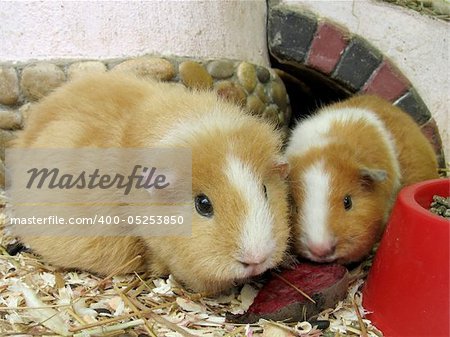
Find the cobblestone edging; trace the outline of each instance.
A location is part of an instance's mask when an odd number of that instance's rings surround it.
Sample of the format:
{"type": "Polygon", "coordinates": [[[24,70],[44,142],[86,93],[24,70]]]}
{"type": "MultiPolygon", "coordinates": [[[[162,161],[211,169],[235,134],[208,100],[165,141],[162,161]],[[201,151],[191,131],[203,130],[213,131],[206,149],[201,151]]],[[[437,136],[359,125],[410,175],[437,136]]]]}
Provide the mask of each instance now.
{"type": "Polygon", "coordinates": [[[4,150],[8,143],[14,136],[15,130],[21,129],[24,125],[31,106],[40,99],[65,82],[82,74],[109,71],[122,71],[134,73],[145,78],[153,78],[165,81],[178,82],[189,88],[212,89],[220,96],[243,107],[251,113],[267,119],[275,123],[281,128],[286,130],[292,113],[284,84],[274,70],[246,62],[222,59],[214,60],[199,60],[177,57],[170,58],[162,57],[144,56],[125,60],[88,61],[68,62],[41,62],[25,65],[12,66],[8,65],[0,65],[0,158],[4,161],[4,150]]]}
{"type": "Polygon", "coordinates": [[[394,64],[360,36],[351,33],[346,29],[307,11],[285,5],[276,5],[269,8],[268,29],[268,42],[270,54],[281,64],[300,69],[309,68],[331,79],[338,85],[350,93],[369,93],[378,95],[392,102],[410,114],[419,125],[434,147],[441,167],[445,167],[445,161],[442,147],[442,143],[437,126],[429,110],[410,82],[401,73],[394,64]]]}
{"type": "Polygon", "coordinates": [[[222,60],[196,60],[178,57],[174,58],[144,56],[136,58],[123,60],[92,61],[70,62],[41,62],[16,66],[0,65],[0,183],[3,179],[2,174],[5,149],[9,141],[15,137],[15,131],[23,128],[31,106],[40,99],[65,82],[84,73],[90,73],[110,71],[124,71],[134,73],[145,78],[152,78],[164,81],[179,82],[189,88],[210,89],[215,91],[222,97],[243,107],[252,114],[263,117],[277,124],[280,129],[287,130],[291,116],[291,110],[288,97],[283,83],[274,70],[254,65],[244,61],[222,60]]]}

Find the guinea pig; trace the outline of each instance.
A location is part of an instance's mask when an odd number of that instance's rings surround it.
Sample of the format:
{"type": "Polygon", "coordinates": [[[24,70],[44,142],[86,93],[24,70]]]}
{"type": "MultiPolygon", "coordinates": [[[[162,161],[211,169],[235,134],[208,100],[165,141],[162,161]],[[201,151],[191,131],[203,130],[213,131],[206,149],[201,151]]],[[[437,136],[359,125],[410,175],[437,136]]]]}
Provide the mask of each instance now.
{"type": "Polygon", "coordinates": [[[172,275],[190,289],[199,292],[218,293],[278,265],[286,253],[290,231],[286,181],[288,165],[281,152],[281,136],[272,125],[220,99],[212,92],[191,91],[179,85],[146,80],[120,73],[106,73],[80,78],[64,85],[35,105],[24,129],[13,146],[17,148],[133,148],[184,147],[192,150],[192,235],[188,237],[146,237],[130,236],[96,237],[68,236],[57,237],[45,236],[24,236],[20,239],[50,263],[63,268],[86,270],[106,276],[123,265],[121,272],[146,271],[155,276],[172,275]],[[142,259],[133,259],[140,254],[142,259]]]}
{"type": "Polygon", "coordinates": [[[335,262],[345,264],[359,261],[370,253],[371,249],[380,238],[399,189],[403,186],[424,180],[438,177],[438,172],[436,156],[430,144],[411,117],[399,108],[376,96],[360,95],[325,107],[306,119],[300,120],[293,130],[287,147],[285,151],[290,167],[289,179],[292,202],[292,220],[294,235],[294,244],[296,253],[315,262],[335,262]]]}

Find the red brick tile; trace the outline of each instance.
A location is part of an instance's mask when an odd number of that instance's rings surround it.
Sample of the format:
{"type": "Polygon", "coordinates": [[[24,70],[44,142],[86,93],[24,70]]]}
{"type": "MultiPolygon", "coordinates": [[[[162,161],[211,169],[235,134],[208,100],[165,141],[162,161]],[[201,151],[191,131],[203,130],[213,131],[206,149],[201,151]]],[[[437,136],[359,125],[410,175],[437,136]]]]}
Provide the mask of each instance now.
{"type": "Polygon", "coordinates": [[[348,43],[345,32],[338,27],[327,22],[320,23],[316,34],[312,42],[309,54],[307,59],[306,64],[326,74],[330,74],[335,68],[344,50],[348,43]]]}
{"type": "Polygon", "coordinates": [[[361,91],[369,94],[375,94],[384,98],[390,101],[393,101],[398,98],[407,91],[410,86],[410,84],[406,78],[404,78],[402,74],[388,61],[384,61],[364,86],[361,91]]]}

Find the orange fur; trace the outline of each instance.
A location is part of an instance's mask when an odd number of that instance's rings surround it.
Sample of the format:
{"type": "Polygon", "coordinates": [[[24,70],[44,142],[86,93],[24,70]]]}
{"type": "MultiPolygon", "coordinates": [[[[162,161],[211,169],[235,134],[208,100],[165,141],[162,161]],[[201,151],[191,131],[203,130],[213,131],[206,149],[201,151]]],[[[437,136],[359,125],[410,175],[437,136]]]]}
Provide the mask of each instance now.
{"type": "Polygon", "coordinates": [[[376,96],[365,95],[356,96],[346,101],[336,104],[336,108],[350,106],[367,108],[377,113],[393,136],[396,144],[398,159],[400,164],[402,180],[401,181],[402,186],[406,186],[418,182],[438,177],[438,166],[436,156],[429,142],[425,137],[418,126],[413,119],[399,108],[391,104],[391,103],[376,96]]]}
{"type": "Polygon", "coordinates": [[[191,136],[181,135],[171,146],[192,148],[192,194],[206,193],[214,203],[214,218],[206,219],[197,214],[193,207],[193,220],[192,237],[187,238],[177,237],[94,237],[62,237],[57,239],[46,237],[22,237],[24,241],[51,263],[66,268],[80,268],[105,275],[137,255],[143,255],[142,259],[129,266],[124,272],[148,270],[155,276],[171,274],[196,291],[216,292],[226,289],[236,282],[240,282],[242,273],[233,257],[242,223],[247,210],[241,194],[227,182],[223,171],[226,157],[230,154],[247,164],[263,184],[267,186],[270,209],[274,216],[273,233],[276,243],[276,250],[271,258],[273,267],[283,259],[289,234],[287,195],[287,186],[274,167],[278,159],[281,143],[281,139],[272,126],[242,112],[239,108],[219,100],[215,94],[206,92],[191,92],[177,85],[139,80],[128,75],[108,73],[79,79],[62,87],[40,102],[31,113],[25,129],[14,144],[21,148],[74,148],[83,147],[150,148],[157,145],[178,122],[193,121],[195,125],[205,124],[202,131],[191,136]],[[210,126],[216,117],[223,119],[223,126],[210,126]]]}
{"type": "MultiPolygon", "coordinates": [[[[295,148],[289,148],[289,153],[291,192],[297,211],[292,215],[293,220],[296,251],[302,255],[307,255],[308,248],[303,239],[304,229],[302,222],[304,195],[302,173],[320,160],[324,160],[325,169],[331,178],[331,187],[328,197],[328,216],[326,222],[329,230],[336,240],[335,259],[342,264],[360,260],[369,253],[374,244],[379,240],[392,205],[399,188],[419,181],[438,177],[436,157],[431,146],[411,117],[388,102],[374,96],[356,96],[345,101],[331,105],[323,110],[354,108],[369,109],[379,117],[393,137],[401,173],[400,186],[395,181],[395,166],[389,155],[389,151],[381,135],[375,127],[362,121],[352,121],[346,124],[334,123],[327,134],[332,143],[324,146],[313,146],[300,155],[295,153],[295,148]],[[361,168],[382,169],[388,174],[384,181],[369,181],[360,175],[361,168]],[[349,194],[353,200],[353,208],[347,212],[343,206],[343,197],[349,194]]],[[[317,212],[323,212],[318,208],[317,212]]]]}

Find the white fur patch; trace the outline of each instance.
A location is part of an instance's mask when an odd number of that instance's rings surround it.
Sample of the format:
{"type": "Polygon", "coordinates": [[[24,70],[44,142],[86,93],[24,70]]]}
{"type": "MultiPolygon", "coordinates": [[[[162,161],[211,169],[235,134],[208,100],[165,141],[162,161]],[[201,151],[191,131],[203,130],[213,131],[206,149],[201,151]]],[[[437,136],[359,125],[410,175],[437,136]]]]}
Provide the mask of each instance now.
{"type": "Polygon", "coordinates": [[[387,128],[385,126],[382,120],[372,111],[368,109],[354,108],[347,108],[343,109],[335,109],[325,110],[324,116],[329,116],[330,119],[336,118],[336,121],[343,123],[349,123],[360,120],[364,120],[368,124],[372,125],[380,135],[388,150],[391,163],[393,163],[394,175],[394,184],[396,187],[400,185],[400,180],[401,174],[399,162],[397,156],[397,151],[394,138],[387,128]]]}
{"type": "Polygon", "coordinates": [[[307,169],[303,175],[303,179],[305,194],[303,205],[301,205],[300,222],[303,226],[303,233],[300,238],[306,247],[310,244],[319,245],[329,245],[335,241],[328,227],[328,218],[329,202],[328,198],[330,191],[330,187],[331,179],[325,170],[325,165],[323,161],[319,161],[307,169]]]}
{"type": "Polygon", "coordinates": [[[159,145],[164,146],[182,145],[199,136],[214,132],[214,130],[220,130],[225,132],[235,130],[239,124],[240,126],[239,120],[240,116],[232,113],[226,110],[217,108],[217,109],[205,114],[200,114],[195,117],[190,116],[189,118],[183,119],[176,123],[168,131],[162,139],[158,143],[159,145]]]}
{"type": "Polygon", "coordinates": [[[287,156],[300,156],[302,155],[311,149],[317,147],[323,147],[330,143],[327,133],[329,132],[330,125],[329,121],[319,119],[320,115],[316,115],[312,117],[299,122],[293,131],[290,138],[286,153],[287,156]]]}
{"type": "Polygon", "coordinates": [[[375,128],[387,146],[390,158],[395,172],[394,181],[395,186],[399,187],[401,174],[399,163],[397,157],[397,152],[394,139],[392,135],[386,128],[382,120],[372,111],[368,109],[358,108],[351,108],[348,107],[336,109],[326,108],[309,118],[299,123],[292,133],[290,141],[286,151],[287,156],[301,156],[311,149],[319,147],[324,147],[333,142],[333,139],[328,134],[334,123],[349,124],[353,122],[362,121],[375,128]]]}
{"type": "Polygon", "coordinates": [[[252,172],[249,166],[233,156],[229,156],[225,173],[230,182],[236,189],[240,191],[246,203],[244,206],[246,209],[246,218],[244,219],[240,242],[240,254],[245,257],[255,259],[255,263],[261,262],[272,254],[275,249],[275,243],[272,232],[274,219],[270,211],[269,206],[264,194],[262,181],[252,172]]]}

